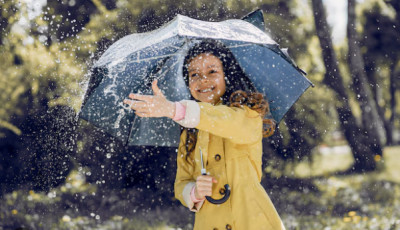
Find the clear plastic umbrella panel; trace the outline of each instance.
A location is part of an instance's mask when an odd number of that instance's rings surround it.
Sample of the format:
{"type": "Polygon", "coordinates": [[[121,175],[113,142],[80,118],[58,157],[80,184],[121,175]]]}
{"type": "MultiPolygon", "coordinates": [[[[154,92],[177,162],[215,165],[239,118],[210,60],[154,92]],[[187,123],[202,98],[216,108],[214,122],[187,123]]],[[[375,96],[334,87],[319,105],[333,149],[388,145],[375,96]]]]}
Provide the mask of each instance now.
{"type": "Polygon", "coordinates": [[[246,74],[253,83],[257,90],[267,96],[273,118],[279,122],[284,115],[312,83],[308,80],[285,52],[262,30],[263,26],[262,14],[254,14],[244,20],[235,19],[218,22],[206,22],[179,15],[163,27],[148,33],[129,35],[119,40],[109,47],[93,67],[90,81],[82,107],[80,117],[130,145],[159,146],[177,147],[179,143],[180,127],[175,122],[167,118],[142,118],[135,116],[134,111],[128,108],[123,104],[123,100],[128,97],[129,93],[152,94],[151,83],[154,79],[158,79],[158,85],[170,101],[179,101],[185,99],[190,99],[190,94],[182,75],[182,67],[184,58],[190,47],[204,39],[210,38],[218,40],[226,45],[232,52],[246,74]]]}

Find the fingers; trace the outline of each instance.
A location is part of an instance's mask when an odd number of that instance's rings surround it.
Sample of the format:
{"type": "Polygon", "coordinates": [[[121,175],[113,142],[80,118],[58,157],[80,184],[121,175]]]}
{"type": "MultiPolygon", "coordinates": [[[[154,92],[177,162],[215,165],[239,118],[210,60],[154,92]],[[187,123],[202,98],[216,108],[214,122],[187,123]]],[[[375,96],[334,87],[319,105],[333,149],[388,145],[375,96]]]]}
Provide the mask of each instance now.
{"type": "Polygon", "coordinates": [[[206,175],[202,175],[198,177],[197,176],[196,184],[196,188],[197,192],[201,197],[208,196],[212,196],[212,189],[213,183],[217,183],[217,180],[214,178],[210,176],[206,175]]]}
{"type": "Polygon", "coordinates": [[[207,188],[199,187],[196,188],[198,195],[199,195],[201,199],[205,197],[206,196],[212,196],[212,190],[207,188]]]}
{"type": "Polygon", "coordinates": [[[135,112],[135,116],[136,115],[140,117],[154,117],[150,114],[145,112],[135,112]]]}
{"type": "Polygon", "coordinates": [[[123,103],[131,106],[132,107],[144,107],[147,103],[148,102],[142,101],[132,100],[124,99],[123,103]]]}
{"type": "Polygon", "coordinates": [[[155,96],[159,96],[164,97],[164,95],[160,89],[159,89],[157,85],[158,81],[157,79],[153,81],[152,84],[152,89],[155,96]]]}
{"type": "Polygon", "coordinates": [[[200,184],[196,184],[196,188],[195,188],[197,192],[197,194],[201,197],[199,198],[204,198],[204,196],[212,196],[212,187],[208,187],[200,184]]]}
{"type": "Polygon", "coordinates": [[[142,112],[146,111],[150,108],[152,104],[150,104],[144,101],[140,101],[124,99],[123,103],[129,105],[131,109],[136,110],[142,112]]]}
{"type": "Polygon", "coordinates": [[[157,85],[157,80],[154,80],[152,87],[155,95],[148,95],[134,94],[132,93],[128,95],[129,99],[122,100],[124,104],[128,104],[133,111],[134,109],[137,116],[144,117],[168,117],[172,118],[174,114],[175,108],[175,104],[167,100],[160,90],[157,85]]]}
{"type": "Polygon", "coordinates": [[[140,117],[152,117],[151,110],[151,109],[149,106],[149,104],[143,101],[137,101],[125,99],[123,102],[124,103],[130,105],[130,109],[135,110],[135,114],[140,117]]]}
{"type": "MultiPolygon", "coordinates": [[[[152,88],[154,95],[146,95],[130,93],[129,96],[130,100],[131,99],[142,101],[146,101],[150,102],[154,100],[155,98],[155,96],[157,96],[165,98],[165,97],[161,90],[157,87],[158,80],[154,80],[152,84],[152,88]]],[[[124,102],[125,104],[125,101],[124,102]]]]}
{"type": "Polygon", "coordinates": [[[210,176],[206,175],[201,175],[197,177],[197,181],[201,181],[208,182],[217,183],[217,180],[214,178],[210,176]]]}
{"type": "Polygon", "coordinates": [[[154,96],[152,95],[147,95],[135,94],[131,93],[130,95],[129,93],[129,98],[132,99],[143,101],[149,101],[153,100],[154,96]]]}

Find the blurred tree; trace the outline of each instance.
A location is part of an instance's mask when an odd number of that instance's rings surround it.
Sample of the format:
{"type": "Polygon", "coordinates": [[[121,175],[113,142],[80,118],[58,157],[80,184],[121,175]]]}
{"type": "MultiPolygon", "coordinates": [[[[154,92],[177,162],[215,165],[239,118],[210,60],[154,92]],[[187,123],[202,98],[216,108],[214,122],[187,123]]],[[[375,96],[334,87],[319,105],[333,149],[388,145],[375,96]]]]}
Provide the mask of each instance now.
{"type": "Polygon", "coordinates": [[[324,82],[336,92],[336,96],[340,103],[337,107],[338,114],[342,129],[352,150],[355,161],[354,165],[350,171],[357,171],[373,170],[376,168],[375,155],[382,155],[382,146],[380,137],[377,135],[382,126],[381,119],[378,115],[376,109],[376,103],[373,99],[365,73],[365,67],[363,62],[355,28],[355,1],[349,1],[348,8],[349,19],[348,20],[348,55],[349,57],[348,62],[349,68],[353,83],[350,88],[356,94],[360,104],[362,122],[358,123],[356,118],[353,114],[351,106],[349,103],[350,98],[349,93],[344,85],[344,80],[338,65],[338,61],[332,43],[330,29],[327,23],[326,18],[325,10],[320,0],[312,0],[316,28],[323,54],[323,59],[325,63],[326,71],[324,82]]]}
{"type": "Polygon", "coordinates": [[[1,160],[0,175],[7,175],[0,177],[0,187],[3,192],[14,188],[23,187],[29,184],[30,189],[47,190],[63,182],[72,168],[71,160],[75,154],[75,127],[76,115],[74,110],[70,107],[79,95],[75,95],[80,88],[76,77],[82,75],[81,69],[73,64],[73,60],[67,52],[60,52],[57,44],[46,46],[34,35],[30,33],[32,24],[28,23],[26,3],[18,3],[18,13],[8,17],[8,24],[1,37],[2,41],[0,63],[0,92],[1,90],[0,101],[2,105],[0,109],[0,144],[1,160]]]}
{"type": "Polygon", "coordinates": [[[58,43],[70,37],[72,37],[79,33],[90,20],[90,16],[95,13],[97,9],[93,1],[77,0],[69,1],[71,0],[48,0],[46,5],[43,9],[43,19],[49,22],[46,27],[45,31],[47,38],[47,44],[50,45],[54,42],[58,43]]]}
{"type": "Polygon", "coordinates": [[[0,18],[0,45],[4,44],[3,43],[3,36],[4,36],[8,33],[10,29],[9,24],[13,22],[14,16],[18,9],[16,4],[14,1],[10,1],[0,0],[0,13],[1,11],[0,18]]]}
{"type": "Polygon", "coordinates": [[[353,80],[352,88],[357,95],[357,98],[362,112],[361,116],[362,124],[366,132],[365,134],[369,137],[370,144],[376,150],[375,154],[382,155],[382,146],[385,142],[386,137],[383,128],[383,122],[378,114],[377,108],[366,74],[364,61],[361,52],[360,44],[357,31],[356,30],[356,14],[355,9],[356,5],[356,1],[352,0],[348,0],[348,17],[347,30],[348,52],[348,61],[350,73],[353,80]]]}
{"type": "Polygon", "coordinates": [[[400,41],[400,33],[398,29],[400,25],[399,21],[400,13],[395,9],[400,7],[399,1],[388,1],[387,3],[380,1],[372,1],[363,5],[362,30],[362,36],[361,44],[363,52],[364,60],[366,67],[368,79],[373,91],[376,104],[380,116],[383,121],[386,132],[388,145],[396,144],[393,136],[396,129],[395,123],[396,105],[396,91],[400,81],[395,79],[398,74],[400,55],[400,47],[397,45],[400,41]]]}

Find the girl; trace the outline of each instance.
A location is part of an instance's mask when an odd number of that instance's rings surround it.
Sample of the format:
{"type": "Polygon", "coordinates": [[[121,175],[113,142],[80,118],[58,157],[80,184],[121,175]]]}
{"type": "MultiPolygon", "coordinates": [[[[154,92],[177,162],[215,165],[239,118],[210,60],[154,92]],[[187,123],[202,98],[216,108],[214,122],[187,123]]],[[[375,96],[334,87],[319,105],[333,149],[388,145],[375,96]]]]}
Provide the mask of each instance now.
{"type": "Polygon", "coordinates": [[[131,101],[127,99],[123,103],[129,104],[138,116],[145,117],[169,117],[173,119],[183,127],[177,158],[177,171],[175,183],[175,197],[192,211],[196,211],[194,229],[223,229],[258,230],[262,229],[275,230],[285,229],[274,206],[260,183],[262,174],[262,138],[273,134],[275,127],[275,122],[271,119],[263,119],[269,112],[268,104],[261,94],[256,92],[255,88],[241,69],[230,50],[221,43],[214,40],[206,40],[196,45],[190,49],[185,59],[183,70],[184,77],[193,99],[176,102],[168,101],[157,86],[157,81],[153,81],[154,96],[130,94],[131,101]],[[224,204],[216,205],[208,202],[204,197],[209,196],[215,199],[221,199],[226,193],[224,184],[229,184],[231,193],[229,198],[224,204]],[[208,175],[202,175],[202,158],[208,175]]]}

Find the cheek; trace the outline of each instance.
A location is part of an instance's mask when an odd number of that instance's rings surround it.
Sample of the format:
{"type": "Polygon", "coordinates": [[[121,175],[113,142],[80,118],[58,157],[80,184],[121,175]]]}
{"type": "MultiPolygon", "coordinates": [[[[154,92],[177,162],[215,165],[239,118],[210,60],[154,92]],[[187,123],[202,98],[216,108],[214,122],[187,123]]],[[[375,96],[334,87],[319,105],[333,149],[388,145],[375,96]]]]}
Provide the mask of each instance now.
{"type": "Polygon", "coordinates": [[[192,95],[196,94],[197,91],[196,90],[197,84],[193,83],[189,83],[189,88],[190,92],[192,95]]]}
{"type": "Polygon", "coordinates": [[[225,85],[225,80],[223,78],[219,77],[213,79],[214,84],[218,85],[219,86],[225,85]]]}
{"type": "Polygon", "coordinates": [[[226,83],[224,78],[222,77],[217,79],[216,78],[216,83],[218,86],[219,90],[225,92],[226,87],[226,83]]]}

